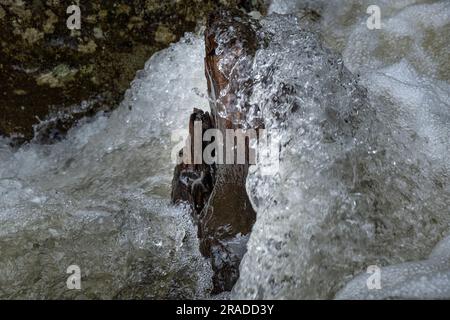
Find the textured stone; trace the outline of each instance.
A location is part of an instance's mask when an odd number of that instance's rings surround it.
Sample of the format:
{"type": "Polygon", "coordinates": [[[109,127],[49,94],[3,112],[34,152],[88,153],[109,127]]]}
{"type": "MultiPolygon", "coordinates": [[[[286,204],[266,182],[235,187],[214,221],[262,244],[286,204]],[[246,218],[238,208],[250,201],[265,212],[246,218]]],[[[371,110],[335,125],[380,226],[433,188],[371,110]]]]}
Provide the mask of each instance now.
{"type": "MultiPolygon", "coordinates": [[[[249,166],[249,147],[246,145],[246,164],[181,164],[176,167],[172,187],[172,198],[173,202],[186,201],[191,205],[194,218],[197,222],[201,254],[210,258],[213,271],[213,294],[231,290],[239,276],[239,264],[246,250],[246,244],[256,217],[246,191],[245,184],[249,166]]],[[[219,10],[209,16],[205,34],[205,44],[206,48],[205,69],[210,100],[211,115],[195,108],[189,123],[191,142],[191,150],[194,143],[194,121],[202,121],[203,132],[210,128],[215,128],[221,131],[227,145],[225,129],[241,129],[242,125],[238,121],[246,118],[245,105],[238,106],[251,91],[252,84],[250,79],[243,81],[250,72],[251,61],[258,45],[257,34],[258,25],[256,21],[238,11],[219,10]]]]}
{"type": "Polygon", "coordinates": [[[0,134],[13,135],[19,143],[31,139],[34,135],[32,126],[41,120],[52,119],[44,125],[40,124],[41,132],[37,139],[41,142],[51,142],[71,127],[74,122],[82,117],[92,115],[99,111],[109,111],[118,105],[134,77],[137,70],[141,69],[152,54],[176,41],[187,31],[194,31],[196,27],[205,23],[208,14],[219,7],[228,8],[258,9],[264,11],[262,0],[252,1],[230,0],[218,1],[208,0],[172,0],[168,1],[150,0],[87,2],[80,2],[81,16],[81,30],[69,30],[66,25],[66,21],[69,16],[65,10],[74,2],[68,0],[52,1],[48,0],[26,1],[0,0],[0,110],[0,134]],[[63,65],[68,74],[61,76],[54,72],[63,65]],[[77,108],[84,100],[89,107],[77,108]],[[66,113],[64,120],[55,115],[66,113]],[[24,93],[17,96],[16,91],[24,93]],[[55,130],[60,134],[54,135],[55,130]]]}

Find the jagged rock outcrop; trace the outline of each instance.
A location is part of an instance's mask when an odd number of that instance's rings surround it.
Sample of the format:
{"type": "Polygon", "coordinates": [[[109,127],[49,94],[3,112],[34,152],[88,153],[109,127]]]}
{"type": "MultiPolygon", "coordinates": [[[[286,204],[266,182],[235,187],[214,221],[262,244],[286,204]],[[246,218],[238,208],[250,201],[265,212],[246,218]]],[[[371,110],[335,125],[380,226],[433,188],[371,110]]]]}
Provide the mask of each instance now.
{"type": "MultiPolygon", "coordinates": [[[[215,293],[231,290],[239,275],[239,265],[246,248],[246,243],[256,216],[246,192],[245,183],[250,163],[249,142],[247,140],[245,164],[215,163],[211,165],[201,164],[181,164],[176,167],[173,183],[172,201],[186,201],[191,205],[194,217],[198,224],[198,233],[200,241],[200,250],[204,256],[210,257],[214,274],[213,281],[215,293]]],[[[258,46],[257,34],[258,22],[237,11],[219,11],[210,15],[205,33],[205,44],[206,48],[205,69],[210,100],[211,114],[195,109],[190,119],[190,137],[192,146],[194,121],[202,120],[202,131],[212,128],[220,130],[224,137],[224,146],[231,141],[226,141],[226,130],[243,128],[248,109],[245,101],[251,91],[252,84],[249,76],[252,58],[258,46]]]]}

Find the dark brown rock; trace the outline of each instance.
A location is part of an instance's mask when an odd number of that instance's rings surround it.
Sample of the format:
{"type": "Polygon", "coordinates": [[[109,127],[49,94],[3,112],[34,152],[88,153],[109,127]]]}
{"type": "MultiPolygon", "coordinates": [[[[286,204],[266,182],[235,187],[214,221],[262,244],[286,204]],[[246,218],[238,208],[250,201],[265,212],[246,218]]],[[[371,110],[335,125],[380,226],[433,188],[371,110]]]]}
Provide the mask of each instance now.
{"type": "MultiPolygon", "coordinates": [[[[249,166],[249,146],[247,140],[246,149],[246,164],[183,165],[178,165],[175,171],[172,196],[174,201],[186,201],[191,204],[194,216],[198,224],[198,233],[200,241],[200,250],[204,256],[210,257],[214,274],[213,279],[214,293],[231,290],[239,275],[239,265],[246,248],[247,241],[256,217],[245,188],[245,184],[249,166]]],[[[258,45],[257,35],[258,23],[238,11],[217,11],[209,17],[205,34],[206,55],[205,60],[205,71],[211,103],[211,116],[195,109],[190,122],[190,131],[192,136],[193,121],[203,119],[203,130],[213,127],[221,130],[226,146],[225,129],[238,129],[244,126],[248,108],[245,102],[251,91],[252,83],[250,77],[250,70],[253,57],[258,45]]]]}
{"type": "MultiPolygon", "coordinates": [[[[190,204],[193,210],[193,216],[196,222],[198,222],[200,214],[208,200],[213,189],[215,174],[215,166],[203,164],[192,164],[184,162],[176,166],[172,186],[172,198],[174,202],[184,201],[190,204]]],[[[194,143],[194,121],[201,121],[203,134],[208,129],[213,128],[212,120],[207,112],[205,113],[198,109],[194,109],[194,110],[190,117],[189,126],[190,141],[191,147],[194,143]]],[[[191,159],[193,159],[193,148],[191,148],[191,159]]],[[[183,156],[183,150],[180,151],[180,156],[183,156]]]]}

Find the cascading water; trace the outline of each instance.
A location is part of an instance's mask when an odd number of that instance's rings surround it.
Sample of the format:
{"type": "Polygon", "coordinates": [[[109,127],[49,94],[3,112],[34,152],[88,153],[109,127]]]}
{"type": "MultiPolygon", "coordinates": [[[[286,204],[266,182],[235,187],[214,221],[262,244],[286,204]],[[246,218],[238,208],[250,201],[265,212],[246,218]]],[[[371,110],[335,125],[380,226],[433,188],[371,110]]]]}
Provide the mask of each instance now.
{"type": "MultiPolygon", "coordinates": [[[[292,17],[277,16],[263,20],[264,32],[270,34],[270,44],[257,52],[254,67],[254,78],[261,79],[254,88],[253,104],[259,108],[268,127],[281,130],[280,170],[276,176],[262,176],[261,166],[256,166],[247,179],[247,188],[258,215],[241,268],[241,276],[233,291],[233,296],[239,298],[331,298],[355,275],[366,270],[369,265],[383,266],[426,258],[436,243],[448,233],[450,218],[449,165],[448,161],[450,94],[447,53],[437,35],[450,26],[450,3],[444,2],[413,6],[414,1],[395,2],[379,1],[385,15],[382,31],[370,31],[365,24],[366,17],[355,19],[355,7],[365,8],[376,1],[338,1],[327,4],[315,2],[315,7],[323,15],[320,27],[327,45],[343,51],[343,60],[323,47],[316,34],[300,29],[304,13],[292,17]],[[394,44],[399,53],[395,55],[388,48],[394,44]],[[368,94],[356,83],[360,83],[370,90],[368,94]]],[[[429,261],[381,269],[381,289],[372,294],[365,283],[370,274],[362,275],[339,294],[339,298],[448,297],[448,278],[450,274],[448,247],[445,242],[429,261]]],[[[304,6],[306,1],[273,2],[271,9],[280,13],[304,6]]]]}
{"type": "Polygon", "coordinates": [[[204,45],[197,37],[189,35],[177,44],[152,57],[137,77],[121,106],[109,117],[99,116],[92,121],[70,131],[66,140],[48,146],[32,143],[13,151],[5,138],[0,142],[0,298],[188,298],[203,297],[210,288],[210,264],[199,254],[196,232],[186,209],[170,206],[170,184],[174,167],[170,158],[172,130],[184,127],[193,106],[206,108],[209,102],[198,94],[206,91],[203,69],[204,45]],[[67,269],[72,264],[81,268],[81,290],[66,289],[67,269]]]}
{"type": "MultiPolygon", "coordinates": [[[[444,240],[431,252],[436,243],[448,234],[450,221],[449,152],[449,121],[450,101],[449,42],[443,38],[450,30],[450,4],[446,1],[403,0],[399,1],[304,1],[278,0],[271,4],[270,11],[294,16],[273,15],[262,20],[261,38],[271,39],[256,53],[251,75],[256,81],[249,101],[268,128],[282,133],[279,172],[271,176],[262,175],[259,165],[252,168],[247,180],[247,191],[257,212],[257,218],[232,296],[238,298],[332,298],[336,298],[450,297],[448,290],[450,268],[448,240],[444,240]],[[367,293],[365,273],[347,283],[370,265],[381,266],[382,290],[367,293]],[[365,10],[371,3],[382,7],[382,30],[368,30],[365,10]],[[321,17],[315,26],[306,26],[301,8],[315,9],[321,17]]],[[[169,139],[173,130],[184,129],[193,107],[208,109],[204,71],[204,43],[199,36],[187,35],[184,39],[152,57],[134,81],[121,106],[108,117],[101,115],[71,130],[65,140],[49,146],[32,143],[12,150],[7,139],[0,139],[0,298],[190,298],[207,297],[211,284],[210,264],[199,254],[196,233],[187,209],[169,204],[173,164],[170,160],[173,145],[169,139]],[[66,289],[67,269],[70,265],[79,265],[82,275],[82,291],[66,289]]]]}

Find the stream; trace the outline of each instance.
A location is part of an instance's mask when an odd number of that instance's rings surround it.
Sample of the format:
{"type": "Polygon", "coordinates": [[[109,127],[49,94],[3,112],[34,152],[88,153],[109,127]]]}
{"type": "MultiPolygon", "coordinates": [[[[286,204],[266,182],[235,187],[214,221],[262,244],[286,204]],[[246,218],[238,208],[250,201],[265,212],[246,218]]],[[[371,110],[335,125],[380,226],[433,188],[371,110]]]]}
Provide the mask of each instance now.
{"type": "Polygon", "coordinates": [[[269,128],[279,130],[281,143],[279,169],[274,175],[265,175],[260,164],[251,167],[245,187],[257,216],[240,269],[240,277],[232,291],[218,296],[210,296],[212,271],[209,261],[200,254],[196,228],[185,205],[171,205],[170,196],[174,165],[170,156],[175,146],[170,137],[174,131],[185,128],[193,108],[209,109],[204,68],[205,45],[202,34],[187,34],[178,42],[152,56],[131,84],[121,105],[109,115],[99,114],[71,129],[64,140],[46,146],[35,142],[12,148],[7,138],[0,137],[0,299],[166,299],[233,298],[244,299],[421,298],[450,298],[450,161],[450,1],[389,0],[311,1],[273,0],[269,8],[270,16],[261,18],[262,31],[271,38],[270,44],[257,50],[251,69],[252,77],[258,80],[248,101],[269,128]],[[381,8],[382,29],[368,29],[366,7],[374,4],[381,8]],[[368,291],[366,284],[368,266],[376,266],[381,273],[381,289],[368,291]],[[81,269],[81,290],[67,289],[68,267],[74,265],[81,269]],[[316,22],[305,22],[305,8],[316,11],[321,18],[316,22]]]}

